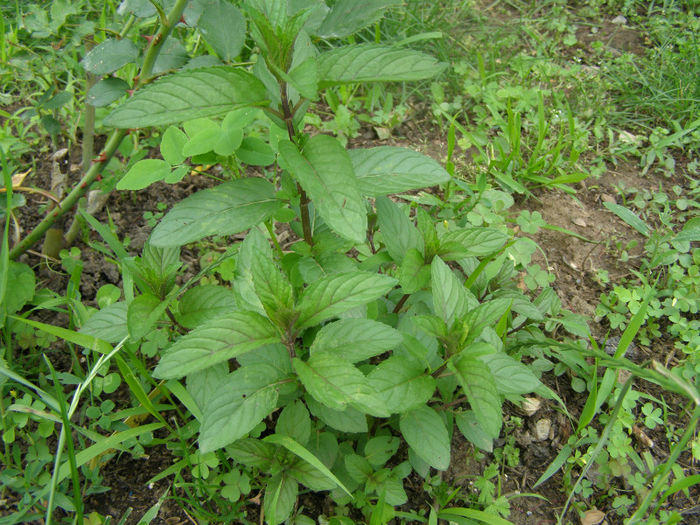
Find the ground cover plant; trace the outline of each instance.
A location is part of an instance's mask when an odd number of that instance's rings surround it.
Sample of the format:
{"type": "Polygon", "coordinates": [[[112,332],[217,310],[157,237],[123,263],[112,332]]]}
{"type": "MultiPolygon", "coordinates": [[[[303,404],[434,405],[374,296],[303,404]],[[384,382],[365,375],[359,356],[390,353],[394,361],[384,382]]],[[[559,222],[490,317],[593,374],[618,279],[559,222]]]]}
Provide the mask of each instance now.
{"type": "Polygon", "coordinates": [[[3,433],[0,522],[157,523],[167,519],[208,523],[618,523],[691,523],[698,494],[698,313],[697,121],[691,109],[698,102],[680,62],[693,55],[697,11],[682,3],[600,2],[579,6],[549,1],[546,15],[536,3],[426,3],[196,0],[84,2],[3,6],[3,71],[2,192],[0,410],[3,433]],[[649,47],[621,53],[615,38],[620,31],[649,47]],[[609,173],[623,166],[636,175],[610,182],[609,173]]]}

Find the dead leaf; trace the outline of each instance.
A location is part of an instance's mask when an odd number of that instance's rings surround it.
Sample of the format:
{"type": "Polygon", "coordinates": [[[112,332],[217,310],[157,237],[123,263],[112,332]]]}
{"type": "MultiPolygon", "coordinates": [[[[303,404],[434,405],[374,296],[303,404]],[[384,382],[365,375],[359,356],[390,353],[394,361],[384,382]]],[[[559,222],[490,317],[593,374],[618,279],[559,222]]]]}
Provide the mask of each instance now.
{"type": "Polygon", "coordinates": [[[543,418],[536,422],[535,429],[535,438],[539,441],[544,441],[550,437],[550,433],[552,426],[551,420],[547,418],[543,418]]]}
{"type": "Polygon", "coordinates": [[[539,410],[541,406],[541,401],[536,398],[524,398],[523,402],[521,403],[521,407],[527,416],[531,416],[535,414],[539,410]]]}
{"type": "Polygon", "coordinates": [[[581,520],[581,525],[605,525],[608,523],[605,519],[606,516],[605,513],[595,508],[593,508],[585,512],[581,520]]]}
{"type": "Polygon", "coordinates": [[[23,173],[19,173],[12,176],[12,187],[15,188],[21,187],[22,184],[27,175],[31,172],[31,169],[29,169],[23,173]]]}
{"type": "Polygon", "coordinates": [[[379,140],[387,140],[392,137],[391,136],[391,130],[387,128],[381,127],[374,127],[374,130],[379,140]]]}
{"type": "Polygon", "coordinates": [[[649,448],[654,448],[654,442],[639,426],[635,425],[632,428],[632,432],[635,437],[644,447],[649,448]]]}
{"type": "Polygon", "coordinates": [[[56,161],[60,160],[64,158],[68,152],[68,148],[63,148],[58,150],[51,155],[51,159],[52,161],[56,161]]]}

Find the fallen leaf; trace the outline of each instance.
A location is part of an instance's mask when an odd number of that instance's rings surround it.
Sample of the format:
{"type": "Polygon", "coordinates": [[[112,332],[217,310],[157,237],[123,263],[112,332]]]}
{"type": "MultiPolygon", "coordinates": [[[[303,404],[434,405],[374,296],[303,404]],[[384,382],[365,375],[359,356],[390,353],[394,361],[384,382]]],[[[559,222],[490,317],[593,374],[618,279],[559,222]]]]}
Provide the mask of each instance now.
{"type": "Polygon", "coordinates": [[[581,520],[581,525],[603,525],[607,523],[605,519],[606,516],[605,513],[595,508],[593,508],[585,512],[581,520]]]}
{"type": "Polygon", "coordinates": [[[19,173],[12,176],[12,187],[15,188],[21,187],[22,184],[27,175],[31,172],[31,169],[29,169],[23,173],[19,173]]]}
{"type": "Polygon", "coordinates": [[[639,426],[635,425],[632,428],[632,432],[635,437],[644,447],[649,448],[654,448],[654,442],[639,426]]]}
{"type": "Polygon", "coordinates": [[[550,419],[546,418],[543,418],[536,422],[535,429],[535,438],[539,441],[543,441],[549,438],[550,433],[552,424],[550,419]]]}
{"type": "Polygon", "coordinates": [[[391,133],[390,129],[382,127],[374,127],[374,130],[379,140],[387,140],[391,137],[391,133]]]}
{"type": "Polygon", "coordinates": [[[541,406],[541,401],[536,398],[524,398],[523,403],[522,401],[521,407],[527,416],[531,416],[535,414],[539,410],[541,406]]]}

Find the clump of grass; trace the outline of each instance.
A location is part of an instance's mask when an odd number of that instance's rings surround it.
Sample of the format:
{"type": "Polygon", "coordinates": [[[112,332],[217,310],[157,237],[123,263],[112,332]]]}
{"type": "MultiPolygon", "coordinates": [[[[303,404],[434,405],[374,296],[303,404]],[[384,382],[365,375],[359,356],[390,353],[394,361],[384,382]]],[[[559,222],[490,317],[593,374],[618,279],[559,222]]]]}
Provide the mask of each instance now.
{"type": "Polygon", "coordinates": [[[634,115],[635,120],[646,125],[669,125],[674,121],[685,123],[692,121],[700,111],[700,37],[700,18],[693,13],[683,10],[680,2],[667,2],[654,10],[649,6],[648,16],[642,22],[643,27],[648,33],[653,44],[642,57],[627,56],[613,62],[607,69],[607,74],[616,93],[617,104],[623,115],[634,115]]]}

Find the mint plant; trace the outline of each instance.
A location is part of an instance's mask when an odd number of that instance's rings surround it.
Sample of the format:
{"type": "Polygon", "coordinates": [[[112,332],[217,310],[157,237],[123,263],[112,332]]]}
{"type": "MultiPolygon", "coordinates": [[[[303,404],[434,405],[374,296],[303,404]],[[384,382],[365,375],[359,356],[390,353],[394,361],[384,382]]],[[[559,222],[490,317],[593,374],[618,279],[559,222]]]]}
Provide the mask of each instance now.
{"type": "Polygon", "coordinates": [[[198,442],[202,455],[222,449],[241,466],[268,473],[263,506],[267,523],[280,523],[292,513],[300,486],[350,495],[345,483],[363,486],[366,497],[396,505],[403,501],[401,481],[412,469],[426,476],[431,468],[449,468],[452,420],[478,446],[488,450],[501,429],[501,406],[504,399],[543,388],[531,370],[507,352],[508,331],[546,317],[518,288],[497,286],[513,265],[503,254],[511,235],[504,228],[445,225],[419,206],[407,208],[386,196],[447,182],[450,175],[434,160],[403,147],[345,148],[336,137],[304,133],[303,118],[311,103],[335,86],[369,82],[410,81],[436,76],[444,67],[428,55],[405,48],[378,44],[349,44],[323,50],[313,43],[348,35],[372,22],[387,4],[377,1],[374,10],[348,0],[323,10],[317,2],[289,5],[279,0],[267,3],[245,2],[241,11],[226,3],[226,13],[244,16],[260,55],[251,70],[235,65],[181,70],[143,87],[105,119],[106,124],[122,128],[169,126],[160,143],[164,160],[150,159],[134,164],[117,188],[144,188],[155,180],[177,180],[189,157],[194,163],[211,154],[236,166],[274,163],[275,169],[260,176],[243,175],[191,195],[173,207],[155,227],[142,257],[122,263],[141,293],[125,293],[126,301],[114,303],[94,315],[81,331],[113,342],[126,333],[136,343],[169,318],[175,330],[153,373],[187,405],[199,423],[198,442]],[[242,243],[230,247],[221,259],[236,258],[231,290],[218,284],[176,286],[179,247],[209,236],[225,237],[250,229],[242,243]],[[388,425],[393,451],[400,435],[409,447],[409,462],[399,469],[382,469],[383,462],[371,457],[379,436],[365,442],[364,457],[339,444],[339,435],[354,435],[347,447],[377,424],[388,425]],[[301,239],[283,251],[276,237],[275,223],[282,216],[301,239]]]}

